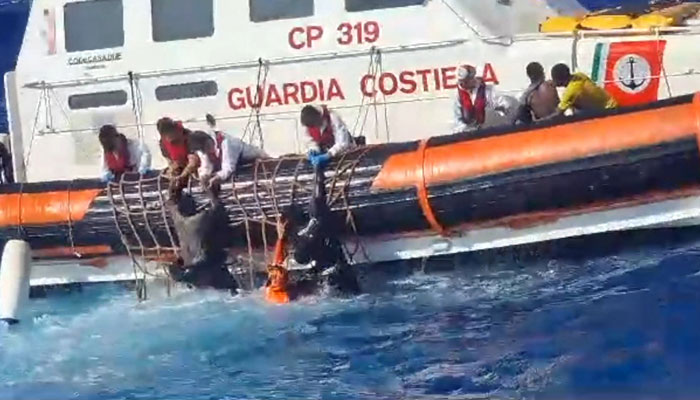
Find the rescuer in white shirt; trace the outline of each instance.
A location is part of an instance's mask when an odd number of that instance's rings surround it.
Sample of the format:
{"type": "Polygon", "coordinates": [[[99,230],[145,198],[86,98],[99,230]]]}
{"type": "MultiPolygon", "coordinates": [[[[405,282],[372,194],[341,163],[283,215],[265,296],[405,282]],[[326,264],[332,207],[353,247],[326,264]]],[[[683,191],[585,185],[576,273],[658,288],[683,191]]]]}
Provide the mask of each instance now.
{"type": "Polygon", "coordinates": [[[306,129],[307,139],[308,157],[311,164],[315,167],[322,166],[327,163],[334,157],[354,147],[354,141],[352,135],[338,114],[324,106],[307,105],[301,111],[301,123],[306,129]]]}
{"type": "Polygon", "coordinates": [[[203,181],[208,183],[208,186],[219,184],[235,176],[236,170],[239,163],[244,163],[251,162],[257,159],[269,158],[265,151],[257,147],[244,142],[240,139],[232,136],[222,131],[216,129],[216,121],[213,115],[207,113],[206,118],[209,129],[209,134],[213,141],[214,148],[209,147],[207,152],[201,150],[197,153],[201,161],[198,174],[203,181]],[[220,169],[216,164],[220,163],[220,169]],[[203,153],[207,153],[208,157],[203,153]]]}
{"type": "Polygon", "coordinates": [[[458,67],[458,85],[453,102],[453,133],[457,133],[474,131],[484,127],[498,124],[496,116],[507,117],[517,111],[518,101],[512,97],[498,93],[492,85],[488,85],[481,79],[477,77],[476,70],[473,66],[466,65],[458,67]]]}

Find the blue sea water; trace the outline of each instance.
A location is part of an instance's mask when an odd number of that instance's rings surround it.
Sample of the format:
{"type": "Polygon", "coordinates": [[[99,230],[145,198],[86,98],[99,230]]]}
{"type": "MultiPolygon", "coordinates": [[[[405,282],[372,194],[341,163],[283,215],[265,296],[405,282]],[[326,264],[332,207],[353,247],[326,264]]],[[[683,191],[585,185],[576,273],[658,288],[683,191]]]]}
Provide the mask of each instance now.
{"type": "Polygon", "coordinates": [[[365,279],[369,292],[353,299],[338,299],[318,295],[290,305],[274,306],[263,303],[260,293],[234,298],[220,292],[178,290],[169,298],[161,288],[150,288],[151,299],[139,305],[130,291],[114,286],[87,287],[80,293],[31,300],[30,317],[14,328],[0,330],[0,399],[470,399],[474,398],[577,399],[694,399],[700,391],[700,232],[681,237],[654,232],[641,241],[612,237],[580,240],[574,247],[509,250],[459,258],[428,263],[428,272],[403,273],[397,266],[376,267],[365,279]]]}

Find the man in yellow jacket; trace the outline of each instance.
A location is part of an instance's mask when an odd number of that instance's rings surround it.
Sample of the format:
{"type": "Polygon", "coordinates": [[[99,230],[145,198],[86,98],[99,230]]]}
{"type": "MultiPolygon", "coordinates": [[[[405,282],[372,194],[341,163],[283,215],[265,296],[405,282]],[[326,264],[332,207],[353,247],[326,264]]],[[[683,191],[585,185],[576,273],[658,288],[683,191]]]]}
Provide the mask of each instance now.
{"type": "Polygon", "coordinates": [[[596,85],[586,74],[578,72],[571,75],[569,67],[564,64],[557,64],[551,69],[552,80],[557,87],[566,87],[560,101],[556,115],[563,115],[567,110],[571,109],[575,112],[593,112],[617,108],[618,104],[604,89],[596,85]]]}

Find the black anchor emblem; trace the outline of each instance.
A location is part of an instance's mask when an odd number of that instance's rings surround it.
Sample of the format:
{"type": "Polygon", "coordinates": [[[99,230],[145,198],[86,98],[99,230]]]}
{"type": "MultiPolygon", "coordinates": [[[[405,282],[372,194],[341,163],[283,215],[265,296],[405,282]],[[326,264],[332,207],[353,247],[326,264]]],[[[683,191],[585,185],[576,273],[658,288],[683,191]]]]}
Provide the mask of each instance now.
{"type": "Polygon", "coordinates": [[[629,64],[630,73],[629,80],[625,81],[624,79],[621,79],[621,84],[631,90],[634,91],[645,84],[647,78],[642,78],[637,82],[635,75],[635,70],[634,68],[637,63],[634,58],[630,56],[627,61],[628,66],[629,64]]]}

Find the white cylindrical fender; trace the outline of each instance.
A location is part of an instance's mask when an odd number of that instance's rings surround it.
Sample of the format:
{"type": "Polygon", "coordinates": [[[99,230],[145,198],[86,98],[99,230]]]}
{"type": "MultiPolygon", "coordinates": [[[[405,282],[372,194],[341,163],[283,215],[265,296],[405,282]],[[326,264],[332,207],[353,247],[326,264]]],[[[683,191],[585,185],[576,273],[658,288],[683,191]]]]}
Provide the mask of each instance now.
{"type": "Polygon", "coordinates": [[[20,240],[11,240],[6,243],[3,251],[0,269],[0,320],[12,324],[19,322],[19,315],[25,302],[29,296],[30,277],[31,267],[31,249],[27,242],[20,240]]]}

